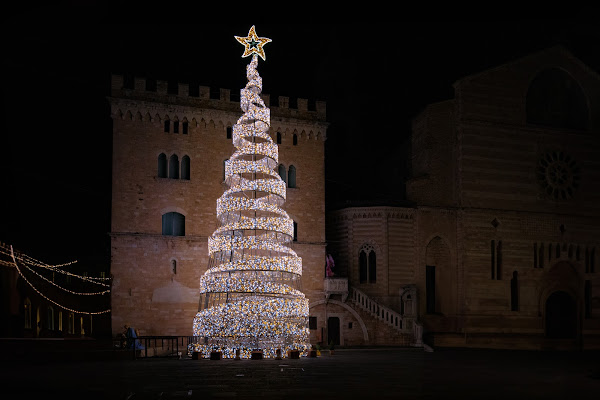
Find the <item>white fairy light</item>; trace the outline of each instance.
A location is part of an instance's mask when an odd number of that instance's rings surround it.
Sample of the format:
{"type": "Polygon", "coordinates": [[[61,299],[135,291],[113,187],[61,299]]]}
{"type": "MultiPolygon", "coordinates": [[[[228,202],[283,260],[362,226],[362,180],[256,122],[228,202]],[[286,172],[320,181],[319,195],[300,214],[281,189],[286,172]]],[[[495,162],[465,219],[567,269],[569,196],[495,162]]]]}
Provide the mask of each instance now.
{"type": "MultiPolygon", "coordinates": [[[[65,272],[58,269],[59,266],[52,266],[38,261],[21,253],[15,252],[12,246],[8,247],[0,242],[0,253],[4,254],[10,257],[11,262],[3,262],[3,264],[8,265],[15,268],[23,280],[41,297],[53,304],[65,310],[75,313],[93,315],[104,314],[112,311],[109,309],[98,311],[92,311],[72,308],[53,300],[35,286],[27,277],[19,267],[20,263],[38,277],[69,293],[77,295],[104,295],[110,292],[110,290],[106,290],[99,292],[77,292],[67,289],[56,284],[34,270],[26,264],[46,268],[55,272],[65,272]]],[[[65,273],[70,276],[74,276],[82,279],[88,278],[70,273],[65,273]]],[[[95,282],[92,279],[92,283],[104,285],[103,283],[95,282]]],[[[62,267],[71,263],[61,264],[62,267]]]]}

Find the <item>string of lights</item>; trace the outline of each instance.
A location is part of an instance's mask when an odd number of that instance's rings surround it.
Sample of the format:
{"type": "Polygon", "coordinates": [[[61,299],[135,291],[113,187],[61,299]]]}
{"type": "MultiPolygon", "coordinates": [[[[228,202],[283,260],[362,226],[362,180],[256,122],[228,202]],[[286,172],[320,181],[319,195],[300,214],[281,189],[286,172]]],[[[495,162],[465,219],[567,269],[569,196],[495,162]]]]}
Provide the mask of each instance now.
{"type": "Polygon", "coordinates": [[[246,49],[244,56],[252,55],[252,59],[246,68],[248,82],[242,91],[240,105],[243,113],[233,128],[233,143],[236,149],[225,165],[225,182],[229,187],[217,201],[217,217],[221,225],[208,239],[209,267],[200,279],[200,305],[193,322],[193,334],[199,338],[198,343],[190,345],[188,352],[197,351],[206,359],[212,351],[220,351],[225,358],[250,358],[253,350],[261,350],[265,358],[275,358],[279,349],[284,357],[291,350],[299,350],[303,355],[311,348],[308,339],[308,300],[300,289],[302,270],[302,260],[290,246],[293,236],[294,222],[281,207],[286,198],[286,184],[275,170],[278,163],[278,148],[270,136],[270,110],[265,105],[260,95],[262,91],[262,79],[257,72],[258,56],[266,59],[262,46],[272,40],[257,37],[253,25],[247,37],[235,37],[246,49]]]}
{"type": "Polygon", "coordinates": [[[49,297],[36,287],[19,266],[20,265],[30,271],[37,277],[70,294],[87,296],[98,295],[106,295],[111,290],[105,290],[97,292],[77,292],[58,285],[46,277],[31,268],[33,266],[44,268],[56,272],[66,274],[97,285],[110,286],[96,280],[105,280],[108,278],[93,278],[74,274],[60,269],[61,268],[75,263],[77,261],[58,265],[50,265],[34,259],[20,252],[14,250],[14,248],[3,243],[0,243],[0,254],[8,256],[10,261],[4,260],[0,260],[2,265],[10,266],[15,268],[22,279],[41,297],[53,304],[67,311],[79,314],[95,315],[109,313],[110,309],[95,311],[76,309],[54,300],[49,297]]]}

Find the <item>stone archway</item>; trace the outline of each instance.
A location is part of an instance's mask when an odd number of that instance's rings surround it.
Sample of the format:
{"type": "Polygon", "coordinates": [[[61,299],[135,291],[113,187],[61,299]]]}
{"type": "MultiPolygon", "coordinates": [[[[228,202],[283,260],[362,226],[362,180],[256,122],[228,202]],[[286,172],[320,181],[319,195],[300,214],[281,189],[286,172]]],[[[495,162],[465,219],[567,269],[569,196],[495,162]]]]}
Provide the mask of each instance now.
{"type": "Polygon", "coordinates": [[[312,309],[318,305],[329,304],[333,304],[341,307],[345,309],[351,313],[355,317],[359,324],[362,331],[363,337],[364,342],[367,343],[369,341],[369,337],[367,329],[365,324],[363,320],[357,312],[353,308],[346,304],[340,301],[334,300],[328,299],[330,300],[318,300],[310,303],[309,309],[312,309]]]}
{"type": "Polygon", "coordinates": [[[545,308],[545,334],[547,338],[556,339],[575,339],[577,334],[577,307],[575,299],[568,293],[564,291],[555,291],[547,297],[545,308]]]}

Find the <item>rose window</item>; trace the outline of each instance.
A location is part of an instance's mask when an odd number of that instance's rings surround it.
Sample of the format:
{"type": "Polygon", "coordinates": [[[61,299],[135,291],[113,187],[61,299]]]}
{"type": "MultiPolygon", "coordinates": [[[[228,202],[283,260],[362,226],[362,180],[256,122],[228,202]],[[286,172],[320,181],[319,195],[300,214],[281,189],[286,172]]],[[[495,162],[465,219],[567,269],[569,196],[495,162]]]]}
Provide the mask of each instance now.
{"type": "Polygon", "coordinates": [[[580,170],[575,160],[561,151],[545,153],[539,161],[537,169],[537,177],[545,193],[552,198],[558,200],[563,200],[570,199],[577,188],[580,180],[580,170]]]}

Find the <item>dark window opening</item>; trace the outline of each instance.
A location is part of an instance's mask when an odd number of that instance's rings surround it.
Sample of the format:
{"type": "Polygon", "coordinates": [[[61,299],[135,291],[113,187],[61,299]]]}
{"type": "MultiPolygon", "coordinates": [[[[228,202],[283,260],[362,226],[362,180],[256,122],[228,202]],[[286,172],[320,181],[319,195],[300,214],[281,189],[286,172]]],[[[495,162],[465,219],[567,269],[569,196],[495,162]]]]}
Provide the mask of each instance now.
{"type": "Polygon", "coordinates": [[[541,244],[539,250],[539,260],[538,258],[539,263],[539,267],[542,268],[544,267],[544,248],[543,244],[541,244]]]}
{"type": "Polygon", "coordinates": [[[317,317],[315,316],[309,316],[309,329],[314,330],[318,329],[317,328],[317,317]]]}
{"type": "Polygon", "coordinates": [[[369,283],[376,283],[376,254],[374,250],[373,250],[369,253],[368,257],[369,271],[368,269],[369,283]]]}
{"type": "Polygon", "coordinates": [[[282,137],[280,132],[277,132],[276,139],[277,144],[281,144],[282,142],[282,137]]]}
{"type": "Polygon", "coordinates": [[[497,245],[496,252],[496,278],[497,280],[501,280],[502,276],[502,242],[503,241],[499,240],[497,245]]]}
{"type": "Polygon", "coordinates": [[[297,236],[298,226],[296,221],[294,221],[293,224],[293,241],[297,241],[298,240],[297,236]]]}
{"type": "Polygon", "coordinates": [[[538,266],[538,256],[537,243],[534,243],[534,268],[537,268],[538,266]]]}
{"type": "Polygon", "coordinates": [[[169,120],[165,120],[164,123],[164,132],[170,132],[170,122],[169,120]]]}
{"type": "Polygon", "coordinates": [[[278,168],[278,172],[281,178],[284,182],[287,182],[287,178],[286,169],[284,165],[282,164],[280,164],[278,168]]]}
{"type": "Polygon", "coordinates": [[[158,175],[156,175],[160,178],[166,178],[167,176],[167,159],[165,154],[161,153],[158,157],[158,175]]]}
{"type": "Polygon", "coordinates": [[[185,120],[182,124],[182,134],[188,134],[188,122],[186,121],[185,120]]]}
{"type": "Polygon", "coordinates": [[[366,283],[367,279],[367,257],[366,252],[362,251],[361,251],[359,255],[359,279],[360,283],[366,283]]]}
{"type": "Polygon", "coordinates": [[[231,139],[232,137],[232,127],[229,127],[229,125],[226,129],[226,137],[227,139],[231,139]]]}
{"type": "Polygon", "coordinates": [[[171,236],[185,236],[185,216],[179,213],[175,212],[170,212],[162,215],[162,235],[171,236]]]}
{"type": "Polygon", "coordinates": [[[493,239],[491,242],[491,279],[494,280],[495,278],[495,274],[496,266],[495,261],[496,263],[495,254],[495,242],[493,239]]]}
{"type": "Polygon", "coordinates": [[[288,182],[288,187],[293,188],[297,187],[296,186],[296,170],[295,166],[291,165],[289,168],[288,173],[288,179],[287,184],[288,182]]]}
{"type": "Polygon", "coordinates": [[[175,133],[179,133],[179,120],[178,122],[177,120],[173,122],[173,132],[175,133]]]}
{"type": "Polygon", "coordinates": [[[518,284],[518,272],[514,270],[513,275],[513,276],[511,280],[511,311],[518,311],[519,307],[518,284]]]}
{"type": "Polygon", "coordinates": [[[184,180],[190,180],[190,160],[189,156],[185,155],[182,159],[181,166],[181,179],[184,180]]]}
{"type": "Polygon", "coordinates": [[[298,143],[298,141],[297,134],[294,134],[293,137],[293,144],[295,147],[298,143]]]}
{"type": "Polygon", "coordinates": [[[169,169],[168,174],[169,172],[169,178],[174,179],[179,179],[179,161],[178,156],[174,154],[170,157],[169,162],[169,169]]]}

